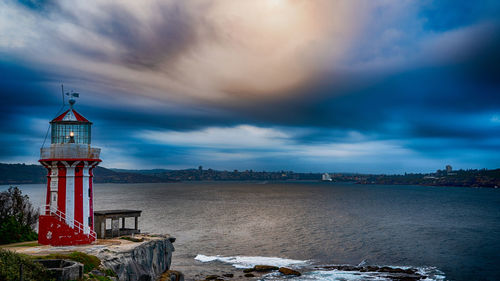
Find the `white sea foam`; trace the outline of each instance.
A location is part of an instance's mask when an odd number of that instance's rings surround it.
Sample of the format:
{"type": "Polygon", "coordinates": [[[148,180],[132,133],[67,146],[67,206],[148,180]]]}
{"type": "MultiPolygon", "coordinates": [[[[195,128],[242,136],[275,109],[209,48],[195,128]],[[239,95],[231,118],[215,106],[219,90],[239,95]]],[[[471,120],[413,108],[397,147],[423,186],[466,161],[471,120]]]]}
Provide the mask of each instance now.
{"type": "MultiPolygon", "coordinates": [[[[307,260],[297,260],[274,257],[250,256],[209,256],[198,254],[194,259],[201,262],[220,262],[229,264],[236,268],[249,268],[258,265],[270,265],[282,267],[303,267],[304,270],[302,276],[296,277],[284,276],[278,272],[275,272],[264,275],[261,280],[280,281],[284,281],[292,279],[295,281],[358,281],[363,280],[390,281],[395,280],[388,277],[387,273],[377,272],[344,271],[340,270],[319,270],[307,271],[307,265],[312,266],[311,262],[307,260]]],[[[388,267],[406,269],[411,268],[416,269],[419,274],[428,277],[422,281],[441,281],[445,280],[445,274],[434,267],[421,267],[399,266],[390,266],[388,267]]]]}
{"type": "MultiPolygon", "coordinates": [[[[336,271],[338,270],[330,271],[318,271],[305,272],[301,277],[294,277],[293,280],[296,281],[351,281],[367,280],[388,281],[392,279],[383,278],[372,273],[364,273],[353,271],[336,271]]],[[[271,280],[275,281],[282,280],[287,280],[290,278],[277,273],[272,273],[264,276],[263,280],[271,280]]]]}
{"type": "Polygon", "coordinates": [[[198,254],[194,259],[203,262],[212,262],[216,261],[225,263],[230,264],[236,268],[247,268],[252,267],[256,265],[269,265],[281,267],[284,266],[304,266],[308,264],[308,260],[299,260],[289,259],[274,257],[250,256],[230,256],[226,257],[217,255],[218,256],[209,256],[198,254]]]}
{"type": "MultiPolygon", "coordinates": [[[[389,281],[393,281],[394,279],[389,278],[385,273],[373,272],[345,271],[337,270],[314,270],[316,271],[305,272],[302,276],[293,278],[294,281],[359,281],[364,280],[389,281]]],[[[425,281],[441,281],[445,280],[444,274],[440,271],[433,267],[417,267],[417,272],[428,277],[421,280],[425,281]]],[[[290,278],[275,272],[263,276],[262,280],[279,281],[285,281],[290,279],[290,278]]],[[[397,268],[403,268],[402,266],[397,268]]]]}

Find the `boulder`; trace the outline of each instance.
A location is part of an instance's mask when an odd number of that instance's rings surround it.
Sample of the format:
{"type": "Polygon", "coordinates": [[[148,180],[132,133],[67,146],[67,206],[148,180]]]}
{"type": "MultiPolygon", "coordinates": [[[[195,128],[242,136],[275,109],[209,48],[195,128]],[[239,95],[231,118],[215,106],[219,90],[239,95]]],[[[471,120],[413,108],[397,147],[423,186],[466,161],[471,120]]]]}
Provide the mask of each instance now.
{"type": "Polygon", "coordinates": [[[396,281],[417,281],[423,279],[424,279],[422,275],[416,274],[395,273],[394,273],[387,276],[387,278],[389,278],[396,281]]]}
{"type": "Polygon", "coordinates": [[[209,275],[205,277],[205,280],[214,280],[219,278],[219,276],[217,275],[209,275]]]}
{"type": "Polygon", "coordinates": [[[394,272],[394,269],[386,266],[379,268],[378,272],[385,272],[389,273],[394,272]]]}
{"type": "Polygon", "coordinates": [[[368,272],[373,272],[378,271],[379,267],[375,266],[367,266],[366,268],[368,272]]]}
{"type": "Polygon", "coordinates": [[[251,273],[247,273],[243,276],[248,277],[255,277],[255,275],[251,273]]]}
{"type": "Polygon", "coordinates": [[[169,270],[165,272],[159,277],[161,278],[157,280],[159,281],[184,281],[184,276],[182,273],[182,272],[171,270],[169,270]]]}
{"type": "Polygon", "coordinates": [[[94,270],[90,271],[90,275],[91,274],[95,276],[106,276],[104,273],[96,269],[92,269],[94,270]]]}
{"type": "Polygon", "coordinates": [[[254,271],[254,268],[245,268],[247,269],[243,269],[244,274],[245,273],[249,273],[254,271]]]}
{"type": "Polygon", "coordinates": [[[278,268],[280,267],[265,265],[255,265],[253,269],[258,272],[267,272],[280,269],[278,268]]]}
{"type": "Polygon", "coordinates": [[[280,267],[282,268],[279,268],[279,272],[285,275],[290,275],[301,276],[301,273],[295,270],[288,268],[284,267],[280,267]]]}
{"type": "Polygon", "coordinates": [[[232,278],[234,277],[234,274],[230,273],[227,273],[222,275],[225,277],[232,278]]]}

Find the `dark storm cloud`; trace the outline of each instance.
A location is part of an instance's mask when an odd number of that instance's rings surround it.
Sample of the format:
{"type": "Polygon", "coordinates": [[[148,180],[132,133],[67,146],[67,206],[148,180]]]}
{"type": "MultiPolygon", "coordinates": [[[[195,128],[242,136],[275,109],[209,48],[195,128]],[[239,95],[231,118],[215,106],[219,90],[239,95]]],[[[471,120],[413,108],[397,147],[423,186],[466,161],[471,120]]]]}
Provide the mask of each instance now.
{"type": "Polygon", "coordinates": [[[111,5],[104,7],[104,11],[108,17],[102,18],[97,18],[91,21],[91,29],[114,42],[119,48],[122,51],[118,59],[130,67],[149,68],[155,69],[167,61],[175,59],[179,54],[188,50],[190,45],[196,40],[196,36],[193,23],[196,19],[192,18],[184,6],[182,2],[159,4],[155,7],[156,14],[150,22],[145,23],[136,18],[137,17],[125,8],[115,5],[111,5]]]}
{"type": "Polygon", "coordinates": [[[51,99],[47,98],[45,84],[50,81],[48,74],[42,71],[28,68],[15,62],[10,61],[0,60],[0,71],[1,75],[0,80],[0,88],[2,95],[2,102],[0,105],[1,110],[0,113],[14,109],[11,105],[17,105],[34,106],[39,105],[43,106],[51,103],[51,99]]]}
{"type": "Polygon", "coordinates": [[[145,129],[160,129],[177,130],[181,131],[186,130],[195,130],[209,126],[229,126],[238,124],[245,121],[242,119],[231,119],[236,116],[227,114],[218,116],[208,115],[203,115],[193,116],[185,114],[163,112],[151,112],[133,111],[133,109],[129,109],[127,110],[115,108],[116,109],[110,109],[105,112],[97,112],[87,111],[95,117],[109,125],[115,124],[119,126],[128,127],[133,127],[145,129]]]}
{"type": "Polygon", "coordinates": [[[55,8],[57,4],[55,0],[18,0],[17,3],[34,11],[40,12],[47,11],[47,10],[55,8]]]}

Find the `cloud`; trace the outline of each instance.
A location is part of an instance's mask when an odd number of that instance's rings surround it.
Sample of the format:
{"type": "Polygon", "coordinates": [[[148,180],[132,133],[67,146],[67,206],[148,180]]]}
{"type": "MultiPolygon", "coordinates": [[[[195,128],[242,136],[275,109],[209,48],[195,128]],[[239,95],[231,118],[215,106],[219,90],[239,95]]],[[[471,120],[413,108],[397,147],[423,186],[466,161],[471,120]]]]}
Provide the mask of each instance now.
{"type": "Polygon", "coordinates": [[[361,134],[352,132],[343,141],[331,142],[309,142],[305,143],[297,141],[297,136],[305,133],[304,130],[298,130],[291,128],[265,128],[248,125],[241,125],[233,127],[209,127],[199,131],[187,131],[183,132],[173,131],[143,131],[137,134],[137,138],[171,146],[191,147],[198,149],[216,149],[227,155],[234,152],[239,158],[244,155],[248,158],[260,157],[258,154],[240,154],[244,152],[263,152],[268,156],[275,156],[290,155],[317,159],[334,157],[343,158],[372,156],[381,154],[398,154],[410,152],[393,141],[381,141],[365,139],[361,134]]]}
{"type": "Polygon", "coordinates": [[[30,142],[25,150],[17,150],[15,139],[41,135],[40,120],[49,120],[60,107],[60,83],[83,94],[76,107],[94,122],[94,142],[112,152],[105,155],[113,165],[132,161],[143,165],[179,167],[203,162],[203,157],[210,159],[219,167],[241,166],[280,169],[280,165],[306,169],[318,169],[329,163],[343,169],[341,163],[361,163],[366,171],[373,165],[389,169],[393,166],[420,169],[428,163],[439,163],[438,159],[495,167],[500,164],[492,155],[497,155],[498,123],[495,118],[500,110],[500,23],[500,5],[495,0],[472,4],[453,1],[313,1],[291,0],[257,1],[119,1],[97,0],[90,2],[42,1],[9,1],[0,1],[0,94],[2,98],[0,118],[4,146],[0,152],[0,159],[12,159],[13,155],[37,150],[43,136],[30,142]],[[479,161],[465,155],[477,155],[479,161]]]}
{"type": "Polygon", "coordinates": [[[2,17],[0,51],[75,76],[81,76],[93,81],[106,80],[107,86],[126,87],[135,94],[157,98],[176,99],[194,99],[207,102],[215,100],[266,99],[292,94],[292,90],[313,80],[324,71],[341,64],[354,39],[358,36],[367,16],[371,10],[385,6],[365,1],[360,5],[353,5],[348,1],[248,1],[244,2],[224,1],[147,1],[138,5],[133,1],[122,1],[118,2],[99,0],[92,4],[59,2],[46,7],[43,12],[28,10],[23,6],[7,1],[2,4],[2,17]]]}
{"type": "Polygon", "coordinates": [[[426,25],[433,16],[435,5],[405,1],[310,1],[294,0],[237,2],[233,1],[143,1],[140,6],[134,1],[121,1],[95,0],[93,4],[44,1],[27,2],[23,5],[9,1],[3,2],[0,29],[0,51],[52,71],[63,78],[83,80],[99,89],[101,95],[119,92],[122,96],[145,97],[171,102],[186,102],[211,106],[236,107],[255,102],[279,102],[283,99],[317,99],[316,93],[309,88],[328,84],[328,96],[338,96],[370,85],[389,75],[418,66],[434,65],[445,57],[451,60],[472,52],[466,47],[481,42],[491,34],[484,31],[493,29],[479,20],[471,21],[476,27],[472,28],[452,25],[453,29],[426,30],[426,25]]]}
{"type": "Polygon", "coordinates": [[[199,131],[178,132],[174,131],[165,131],[161,132],[155,131],[145,131],[138,134],[139,138],[161,143],[175,145],[220,148],[260,148],[265,149],[271,147],[279,147],[282,143],[282,139],[288,139],[289,137],[286,133],[269,128],[263,128],[247,125],[240,125],[235,127],[228,127],[224,128],[218,127],[209,127],[199,131]]]}

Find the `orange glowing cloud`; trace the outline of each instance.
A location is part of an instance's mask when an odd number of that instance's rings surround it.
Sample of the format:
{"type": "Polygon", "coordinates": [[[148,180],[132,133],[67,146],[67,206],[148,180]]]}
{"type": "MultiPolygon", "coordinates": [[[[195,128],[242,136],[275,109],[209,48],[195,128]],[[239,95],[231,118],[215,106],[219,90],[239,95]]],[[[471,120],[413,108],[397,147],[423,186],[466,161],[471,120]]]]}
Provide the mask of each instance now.
{"type": "MultiPolygon", "coordinates": [[[[348,1],[265,0],[255,1],[153,1],[119,1],[97,0],[90,4],[60,2],[57,9],[44,11],[52,16],[34,13],[22,20],[22,25],[16,25],[6,17],[0,31],[8,30],[11,35],[6,42],[0,42],[0,46],[12,53],[17,53],[52,69],[63,69],[64,73],[74,73],[94,81],[103,81],[112,88],[151,97],[179,100],[198,100],[215,101],[274,97],[281,96],[304,84],[327,67],[331,67],[342,55],[361,25],[360,17],[365,9],[348,1]]],[[[20,9],[4,4],[4,13],[15,15],[20,9]]]]}

